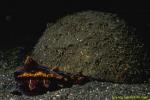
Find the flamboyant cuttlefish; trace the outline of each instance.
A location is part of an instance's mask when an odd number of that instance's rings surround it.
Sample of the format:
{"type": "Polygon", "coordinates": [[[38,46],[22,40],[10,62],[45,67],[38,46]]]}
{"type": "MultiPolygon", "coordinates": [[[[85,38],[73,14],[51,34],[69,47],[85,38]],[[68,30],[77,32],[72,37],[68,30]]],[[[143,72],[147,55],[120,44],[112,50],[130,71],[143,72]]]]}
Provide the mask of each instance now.
{"type": "Polygon", "coordinates": [[[81,73],[73,74],[65,72],[62,70],[59,69],[62,67],[53,67],[51,70],[49,67],[40,65],[29,56],[28,56],[25,61],[23,65],[22,66],[18,66],[16,72],[15,70],[14,75],[16,83],[16,90],[12,92],[14,93],[12,94],[18,94],[33,95],[37,95],[42,94],[48,91],[51,91],[56,90],[61,88],[70,87],[75,84],[79,84],[80,85],[84,84],[90,80],[90,78],[86,76],[85,76],[81,73]]]}

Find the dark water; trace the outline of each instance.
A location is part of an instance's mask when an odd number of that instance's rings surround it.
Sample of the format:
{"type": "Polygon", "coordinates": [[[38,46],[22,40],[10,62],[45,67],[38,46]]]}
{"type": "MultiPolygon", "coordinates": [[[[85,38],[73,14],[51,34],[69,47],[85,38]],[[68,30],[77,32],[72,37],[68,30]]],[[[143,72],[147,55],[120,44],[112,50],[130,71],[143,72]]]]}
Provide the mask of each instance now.
{"type": "Polygon", "coordinates": [[[149,37],[150,31],[150,10],[148,7],[148,3],[144,2],[134,2],[128,1],[124,2],[120,1],[113,1],[107,0],[109,1],[103,0],[98,0],[92,1],[82,0],[61,0],[63,1],[57,0],[49,2],[32,1],[28,2],[29,1],[20,1],[15,0],[13,1],[6,1],[2,3],[0,3],[1,8],[0,21],[0,45],[1,45],[0,49],[6,49],[15,47],[19,46],[23,46],[27,48],[32,47],[33,47],[45,29],[48,22],[54,22],[61,17],[67,15],[65,14],[70,14],[78,11],[89,10],[93,10],[109,12],[116,13],[118,14],[126,20],[128,24],[137,28],[138,30],[138,34],[145,39],[144,40],[144,41],[148,49],[150,49],[150,47],[148,43],[150,42],[150,35],[149,37]]]}

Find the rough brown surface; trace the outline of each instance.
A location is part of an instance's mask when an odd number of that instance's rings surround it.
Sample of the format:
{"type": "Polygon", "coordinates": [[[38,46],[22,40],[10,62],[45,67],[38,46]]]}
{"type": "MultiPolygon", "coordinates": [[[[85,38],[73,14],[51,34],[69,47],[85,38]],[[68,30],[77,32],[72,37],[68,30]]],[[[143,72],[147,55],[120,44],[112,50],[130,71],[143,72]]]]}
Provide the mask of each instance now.
{"type": "Polygon", "coordinates": [[[84,75],[92,76],[98,78],[105,79],[106,81],[123,82],[143,82],[148,80],[148,71],[146,75],[145,69],[149,69],[149,60],[144,50],[144,45],[139,39],[133,30],[129,30],[123,20],[118,18],[115,14],[99,12],[91,11],[87,11],[83,12],[77,13],[64,17],[53,24],[49,24],[46,30],[41,38],[40,38],[33,51],[33,58],[37,60],[41,64],[53,66],[63,66],[65,71],[73,73],[82,71],[84,75]]]}

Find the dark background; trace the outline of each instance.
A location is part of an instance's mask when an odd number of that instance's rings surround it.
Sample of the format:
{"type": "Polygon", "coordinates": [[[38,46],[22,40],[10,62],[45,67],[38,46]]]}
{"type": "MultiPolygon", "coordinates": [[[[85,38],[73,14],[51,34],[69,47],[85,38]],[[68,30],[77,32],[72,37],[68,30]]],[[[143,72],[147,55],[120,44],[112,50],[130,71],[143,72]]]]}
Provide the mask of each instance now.
{"type": "Polygon", "coordinates": [[[25,46],[23,47],[28,48],[33,47],[43,32],[46,28],[46,24],[49,22],[54,22],[59,18],[66,15],[67,14],[73,13],[78,11],[89,10],[93,10],[109,12],[116,13],[125,19],[129,25],[136,27],[139,35],[143,38],[147,48],[148,49],[150,50],[150,44],[149,46],[150,38],[149,40],[150,36],[149,37],[150,31],[150,14],[149,3],[142,0],[141,2],[135,1],[131,2],[131,0],[130,1],[126,1],[118,0],[120,1],[112,0],[114,1],[108,0],[90,0],[92,1],[84,0],[49,0],[49,2],[44,0],[35,0],[37,1],[32,0],[28,1],[18,0],[4,0],[2,3],[0,0],[0,50],[4,50],[20,46],[25,46]]]}

